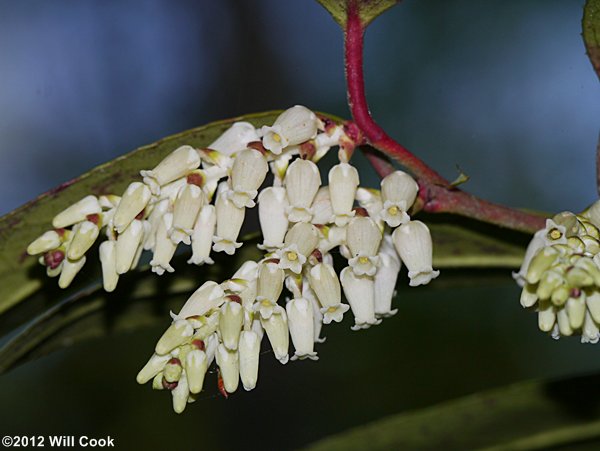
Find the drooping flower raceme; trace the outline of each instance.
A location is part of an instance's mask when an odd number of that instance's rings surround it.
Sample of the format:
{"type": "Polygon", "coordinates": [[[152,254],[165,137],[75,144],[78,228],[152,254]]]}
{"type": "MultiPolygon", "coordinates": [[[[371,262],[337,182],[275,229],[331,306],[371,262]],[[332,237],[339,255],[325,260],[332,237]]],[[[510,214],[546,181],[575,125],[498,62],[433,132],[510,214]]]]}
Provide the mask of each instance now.
{"type": "Polygon", "coordinates": [[[566,211],[547,220],[545,228],[536,232],[527,249],[522,266],[513,276],[522,288],[520,302],[523,307],[535,309],[538,314],[538,325],[541,331],[550,333],[555,340],[563,336],[580,335],[582,343],[597,343],[600,338],[600,223],[597,214],[600,204],[597,202],[580,216],[566,211]]]}
{"type": "MultiPolygon", "coordinates": [[[[410,175],[397,170],[382,180],[381,190],[360,187],[359,173],[348,161],[353,144],[344,127],[319,117],[305,107],[296,106],[282,113],[272,125],[258,129],[246,122],[235,123],[205,149],[185,145],[174,150],[152,169],[141,171],[142,180],[133,180],[122,195],[87,196],[56,215],[51,229],[31,243],[26,252],[39,257],[49,277],[58,277],[59,286],[67,287],[85,265],[87,253],[98,239],[104,239],[99,249],[104,289],[111,292],[117,288],[120,277],[137,267],[143,251],[151,252],[150,267],[158,275],[175,272],[175,256],[188,247],[192,251],[187,263],[197,265],[212,264],[215,251],[233,255],[244,244],[240,233],[249,209],[257,208],[262,238],[257,246],[265,253],[256,261],[248,260],[225,281],[206,281],[193,293],[177,313],[171,313],[171,323],[157,342],[153,353],[136,378],[139,383],[152,382],[153,389],[170,391],[174,410],[179,413],[203,391],[212,365],[216,365],[219,391],[226,396],[241,387],[251,391],[259,381],[259,363],[263,338],[267,340],[275,358],[282,364],[299,359],[318,360],[316,344],[325,341],[320,336],[325,325],[341,322],[350,310],[354,319],[353,330],[368,329],[397,312],[391,305],[402,262],[407,267],[411,286],[428,283],[440,273],[432,268],[432,241],[426,225],[408,216],[419,187],[410,175]],[[343,149],[338,154],[340,162],[327,173],[328,185],[323,186],[317,162],[335,145],[343,149]],[[346,264],[337,269],[336,253],[345,257],[346,264]]],[[[581,258],[574,264],[583,271],[596,276],[581,258]]],[[[555,228],[563,234],[571,233],[560,222],[555,228]]],[[[545,283],[555,284],[551,276],[544,275],[545,283]]],[[[591,295],[586,297],[588,304],[595,302],[591,295]]],[[[532,257],[533,267],[541,257],[532,257]]],[[[591,243],[586,236],[581,243],[591,243]]]]}

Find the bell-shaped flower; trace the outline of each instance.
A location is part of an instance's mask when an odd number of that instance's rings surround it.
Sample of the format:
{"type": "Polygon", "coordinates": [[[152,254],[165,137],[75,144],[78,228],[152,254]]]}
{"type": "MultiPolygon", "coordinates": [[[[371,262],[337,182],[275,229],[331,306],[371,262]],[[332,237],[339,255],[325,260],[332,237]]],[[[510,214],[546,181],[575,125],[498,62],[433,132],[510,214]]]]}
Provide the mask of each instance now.
{"type": "Polygon", "coordinates": [[[219,320],[219,328],[223,344],[227,349],[232,351],[237,350],[239,338],[243,323],[244,313],[241,304],[231,301],[226,301],[221,307],[221,312],[219,320]]]}
{"type": "Polygon", "coordinates": [[[77,260],[84,256],[87,251],[92,247],[99,235],[99,228],[97,224],[88,220],[78,223],[73,229],[73,236],[67,250],[66,257],[71,260],[77,260]]]}
{"type": "Polygon", "coordinates": [[[317,354],[314,350],[314,322],[313,318],[312,305],[310,301],[304,298],[296,298],[287,303],[286,308],[289,330],[295,349],[295,353],[291,360],[310,358],[312,360],[318,360],[317,354]]]}
{"type": "Polygon", "coordinates": [[[356,199],[359,205],[366,210],[368,214],[372,219],[377,220],[379,224],[381,214],[383,207],[383,203],[380,191],[375,189],[367,188],[358,188],[356,194],[356,199]]]}
{"type": "Polygon", "coordinates": [[[216,361],[219,368],[223,383],[224,388],[227,393],[232,393],[236,391],[239,384],[240,368],[239,355],[238,351],[230,351],[222,344],[217,346],[216,355],[216,361]]]}
{"type": "Polygon", "coordinates": [[[287,208],[288,218],[290,222],[306,222],[311,220],[312,216],[311,206],[321,183],[319,171],[315,163],[308,160],[296,159],[287,170],[284,182],[288,199],[290,205],[287,208]]]}
{"type": "Polygon", "coordinates": [[[155,347],[155,352],[160,355],[166,354],[182,344],[190,340],[193,335],[194,330],[189,321],[183,319],[179,319],[174,321],[164,333],[158,341],[155,347]]]}
{"type": "Polygon", "coordinates": [[[144,183],[149,186],[153,194],[159,194],[162,186],[187,175],[191,171],[200,167],[200,157],[197,151],[189,145],[185,145],[176,149],[166,157],[153,169],[140,171],[143,178],[144,183]]]}
{"type": "Polygon", "coordinates": [[[213,238],[214,245],[212,249],[216,252],[224,252],[229,255],[233,255],[236,249],[243,244],[236,241],[245,217],[245,208],[239,208],[231,201],[227,199],[226,195],[227,187],[226,182],[219,185],[215,207],[216,215],[216,234],[213,238]]]}
{"type": "Polygon", "coordinates": [[[267,319],[273,314],[274,310],[277,306],[277,302],[282,292],[285,273],[276,263],[267,262],[261,264],[259,269],[257,283],[256,302],[253,307],[253,311],[260,313],[262,318],[267,319]]]}
{"type": "Polygon", "coordinates": [[[354,214],[353,207],[357,188],[359,184],[359,178],[358,171],[354,167],[347,163],[342,163],[333,166],[329,173],[329,190],[331,203],[334,217],[329,219],[338,226],[343,226],[349,223],[354,214]]]}
{"type": "Polygon", "coordinates": [[[378,252],[382,237],[382,232],[375,222],[370,217],[356,217],[351,220],[347,227],[346,236],[346,243],[350,251],[352,257],[349,261],[350,266],[356,275],[366,275],[373,276],[377,271],[377,266],[379,261],[378,252]]]}
{"type": "Polygon", "coordinates": [[[82,268],[86,261],[86,257],[84,256],[77,260],[72,260],[65,258],[62,262],[60,275],[59,279],[58,284],[60,288],[67,288],[71,283],[74,279],[77,274],[82,268]]]}
{"type": "Polygon", "coordinates": [[[190,236],[200,210],[205,203],[205,195],[200,187],[196,185],[187,183],[181,190],[174,204],[173,219],[173,223],[171,228],[168,233],[171,240],[176,244],[182,242],[187,245],[191,244],[191,240],[190,236]]]}
{"type": "Polygon", "coordinates": [[[289,204],[286,195],[286,190],[282,187],[268,187],[261,191],[258,197],[260,225],[263,237],[263,243],[257,246],[262,249],[274,249],[282,246],[285,235],[288,229],[289,222],[287,216],[287,208],[289,204]]]}
{"type": "Polygon", "coordinates": [[[274,352],[275,356],[282,364],[286,364],[289,359],[288,351],[289,345],[289,337],[288,322],[286,312],[284,308],[280,306],[276,306],[272,315],[266,319],[261,317],[261,324],[266,332],[274,352]]]}
{"type": "Polygon", "coordinates": [[[350,267],[346,267],[341,271],[340,279],[343,290],[355,318],[355,324],[351,330],[357,330],[369,328],[372,325],[380,324],[381,320],[375,318],[374,282],[372,277],[366,276],[357,276],[350,267]]]}
{"type": "Polygon", "coordinates": [[[152,204],[150,213],[147,220],[149,224],[149,230],[145,233],[143,245],[144,250],[150,250],[154,249],[156,241],[156,233],[164,215],[172,208],[172,204],[169,199],[163,199],[152,204]]]}
{"type": "Polygon", "coordinates": [[[117,285],[119,277],[117,270],[116,243],[115,241],[103,241],[99,247],[99,256],[102,269],[104,291],[113,292],[117,285]]]}
{"type": "Polygon", "coordinates": [[[118,233],[122,233],[127,227],[144,209],[148,204],[151,198],[151,191],[145,184],[138,182],[134,182],[129,185],[117,207],[113,219],[113,227],[118,233]]]}
{"type": "Polygon", "coordinates": [[[79,222],[86,220],[88,215],[101,213],[102,209],[96,196],[89,195],[70,206],[55,216],[52,221],[53,228],[59,229],[70,226],[79,222]]]}
{"type": "Polygon", "coordinates": [[[260,348],[261,337],[255,332],[251,330],[246,330],[241,332],[238,346],[240,367],[240,376],[243,386],[246,391],[249,391],[255,388],[258,379],[258,375],[260,348]]]}
{"type": "Polygon", "coordinates": [[[325,186],[318,189],[312,204],[311,209],[313,216],[311,220],[312,224],[321,225],[328,224],[334,215],[330,197],[329,186],[325,186]]]}
{"type": "Polygon", "coordinates": [[[314,266],[309,273],[309,280],[311,288],[315,293],[322,307],[321,312],[323,315],[323,324],[329,324],[332,322],[341,322],[344,314],[350,307],[346,304],[341,303],[341,290],[338,277],[332,265],[324,263],[321,263],[314,266]]]}
{"type": "Polygon", "coordinates": [[[230,179],[231,190],[227,194],[228,199],[238,208],[251,208],[255,206],[254,198],[256,197],[258,188],[262,185],[268,171],[268,164],[266,159],[259,151],[251,149],[245,149],[236,154],[231,172],[230,179]]]}
{"type": "Polygon", "coordinates": [[[247,148],[248,143],[259,140],[258,134],[254,126],[247,122],[236,122],[222,134],[213,142],[207,147],[211,149],[215,150],[224,155],[229,156],[247,148]]]}
{"type": "Polygon", "coordinates": [[[283,269],[288,269],[297,274],[301,273],[303,264],[306,262],[307,258],[313,251],[316,247],[319,241],[319,236],[318,229],[310,223],[297,223],[287,232],[284,242],[284,247],[276,252],[280,260],[279,267],[283,269]]]}
{"type": "Polygon", "coordinates": [[[51,230],[44,233],[39,237],[29,244],[27,248],[27,253],[30,255],[36,255],[44,253],[55,249],[61,246],[62,242],[63,242],[61,234],[55,230],[51,230]]]}
{"type": "Polygon", "coordinates": [[[115,250],[116,254],[116,269],[118,274],[123,274],[127,272],[132,268],[136,254],[142,242],[144,231],[143,221],[141,221],[136,219],[129,224],[129,226],[117,237],[115,250]]]}
{"type": "Polygon", "coordinates": [[[160,222],[156,232],[154,252],[153,257],[150,263],[153,272],[161,276],[165,271],[170,272],[174,272],[174,268],[169,264],[175,252],[177,245],[174,244],[168,236],[168,231],[171,228],[173,215],[170,213],[166,213],[160,222]]]}
{"type": "Polygon", "coordinates": [[[383,203],[383,208],[381,212],[381,218],[391,227],[396,227],[404,223],[408,222],[410,218],[407,212],[414,202],[418,192],[418,184],[410,175],[402,171],[397,170],[383,178],[381,182],[381,195],[383,203]]]}
{"type": "Polygon", "coordinates": [[[439,271],[432,269],[432,241],[430,232],[427,226],[423,223],[419,221],[410,221],[395,230],[392,236],[396,249],[402,260],[408,269],[408,273],[410,280],[409,286],[416,286],[426,284],[439,275],[439,271]]]}
{"type": "Polygon", "coordinates": [[[198,216],[191,235],[192,255],[188,262],[190,264],[202,265],[203,264],[212,264],[215,262],[210,258],[210,254],[212,247],[212,241],[215,230],[217,220],[215,207],[212,205],[204,205],[201,210],[198,216]]]}
{"type": "Polygon", "coordinates": [[[185,360],[185,369],[190,392],[194,394],[200,393],[203,387],[205,375],[208,368],[208,359],[205,352],[199,349],[194,349],[187,354],[185,360]]]}
{"type": "Polygon", "coordinates": [[[203,285],[198,288],[188,299],[176,317],[182,319],[194,316],[200,316],[206,314],[212,310],[220,307],[225,302],[223,289],[221,288],[219,284],[213,281],[206,281],[203,285]]]}
{"type": "Polygon", "coordinates": [[[308,280],[305,277],[302,286],[302,297],[310,301],[312,308],[314,328],[313,338],[315,343],[324,343],[327,339],[324,337],[320,338],[320,334],[323,326],[323,315],[321,312],[321,305],[317,299],[316,295],[310,285],[308,280]]]}
{"type": "Polygon", "coordinates": [[[261,130],[263,136],[262,140],[263,146],[274,154],[280,154],[285,147],[299,144],[316,137],[318,120],[315,113],[302,106],[298,105],[288,109],[280,114],[271,127],[263,126],[261,130]]]}
{"type": "Polygon", "coordinates": [[[383,242],[381,247],[379,268],[374,278],[375,313],[376,317],[389,317],[397,314],[397,309],[391,309],[391,304],[394,294],[398,275],[401,268],[401,262],[391,242],[391,236],[387,235],[383,242]]]}

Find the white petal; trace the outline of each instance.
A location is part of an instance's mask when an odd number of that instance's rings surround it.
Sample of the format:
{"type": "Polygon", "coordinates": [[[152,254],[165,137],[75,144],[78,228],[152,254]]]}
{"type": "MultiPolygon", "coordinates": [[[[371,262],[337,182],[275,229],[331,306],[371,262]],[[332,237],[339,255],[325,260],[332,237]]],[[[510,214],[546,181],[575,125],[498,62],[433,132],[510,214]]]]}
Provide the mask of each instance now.
{"type": "Polygon", "coordinates": [[[355,317],[355,326],[351,329],[356,330],[369,327],[373,325],[379,324],[381,320],[377,320],[375,316],[374,283],[372,277],[362,276],[360,277],[355,275],[351,268],[347,267],[341,273],[340,280],[346,297],[349,302],[350,306],[355,317]]]}
{"type": "Polygon", "coordinates": [[[115,248],[116,244],[115,241],[105,241],[99,245],[99,256],[102,268],[104,290],[111,293],[116,287],[118,282],[119,276],[116,269],[116,252],[115,248]]]}
{"type": "Polygon", "coordinates": [[[432,244],[430,232],[426,225],[419,221],[411,221],[397,228],[392,235],[396,249],[402,260],[408,268],[411,286],[415,286],[428,283],[439,275],[439,271],[432,270],[432,244]]]}
{"type": "Polygon", "coordinates": [[[66,288],[70,285],[74,278],[84,265],[86,261],[86,257],[85,256],[77,260],[72,261],[67,258],[64,259],[62,263],[62,268],[59,279],[58,284],[60,288],[66,288]]]}
{"type": "Polygon", "coordinates": [[[346,237],[346,242],[353,257],[360,256],[376,256],[378,252],[382,237],[382,232],[374,221],[368,217],[356,217],[351,220],[347,228],[346,237]]]}
{"type": "Polygon", "coordinates": [[[313,360],[318,360],[317,354],[314,350],[314,323],[313,318],[312,305],[310,301],[304,298],[294,299],[287,303],[286,309],[290,334],[296,351],[292,360],[309,358],[313,360]]]}
{"type": "Polygon", "coordinates": [[[240,336],[239,347],[240,377],[245,390],[248,391],[255,388],[258,378],[259,359],[260,349],[260,343],[261,339],[256,332],[249,330],[251,331],[242,331],[240,336]]]}
{"type": "Polygon", "coordinates": [[[69,246],[68,247],[66,255],[70,260],[77,260],[84,256],[85,254],[95,242],[99,235],[99,227],[93,222],[86,220],[74,226],[73,232],[73,236],[69,246]]]}
{"type": "Polygon", "coordinates": [[[165,271],[170,272],[174,272],[174,268],[169,264],[175,252],[177,246],[170,239],[167,234],[172,224],[172,214],[167,212],[163,217],[159,224],[156,234],[156,239],[153,257],[150,263],[153,272],[162,275],[165,271]]]}
{"type": "Polygon", "coordinates": [[[232,393],[236,391],[239,384],[239,374],[240,368],[238,351],[229,351],[222,343],[217,347],[216,356],[216,362],[220,369],[222,379],[225,390],[229,393],[232,393]]]}
{"type": "Polygon", "coordinates": [[[359,177],[358,172],[354,167],[347,163],[340,163],[332,168],[329,173],[329,185],[330,197],[333,211],[336,216],[335,222],[337,226],[342,226],[348,223],[354,212],[352,210],[357,188],[359,184],[359,177]]]}
{"type": "Polygon", "coordinates": [[[96,196],[90,195],[70,206],[54,217],[52,223],[53,227],[58,229],[66,227],[85,220],[88,215],[101,213],[102,209],[96,196]]]}
{"type": "Polygon", "coordinates": [[[56,231],[52,230],[46,232],[39,237],[31,243],[29,245],[27,248],[27,253],[30,255],[38,255],[57,248],[63,243],[60,236],[56,231]]]}
{"type": "Polygon", "coordinates": [[[192,252],[192,256],[188,262],[193,264],[200,265],[205,263],[210,264],[214,263],[210,256],[211,249],[213,243],[212,239],[215,232],[216,222],[216,213],[214,205],[204,205],[198,217],[191,236],[192,252]]]}
{"type": "Polygon", "coordinates": [[[285,235],[289,224],[286,212],[288,205],[285,188],[281,187],[270,187],[261,191],[258,197],[259,209],[259,217],[261,229],[263,236],[262,248],[274,248],[282,246],[285,235]]]}
{"type": "Polygon", "coordinates": [[[211,144],[208,147],[221,153],[229,156],[246,148],[248,143],[259,140],[258,134],[254,126],[247,122],[236,122],[211,144]]]}
{"type": "Polygon", "coordinates": [[[239,339],[244,317],[242,306],[238,303],[230,301],[226,301],[221,307],[221,312],[219,320],[219,328],[224,346],[229,350],[233,351],[237,350],[239,339]]]}
{"type": "Polygon", "coordinates": [[[286,190],[290,206],[300,208],[310,208],[314,198],[321,184],[320,174],[316,164],[308,160],[296,159],[288,168],[286,173],[285,182],[286,190]]]}
{"type": "Polygon", "coordinates": [[[168,234],[175,245],[181,242],[188,245],[191,243],[190,236],[199,212],[206,200],[205,195],[200,187],[192,184],[186,184],[180,192],[174,204],[173,221],[172,227],[168,234]]]}
{"type": "Polygon", "coordinates": [[[225,300],[222,288],[215,281],[207,281],[194,292],[186,302],[180,311],[177,316],[180,318],[185,318],[204,315],[214,309],[220,307],[225,300]]]}
{"type": "Polygon", "coordinates": [[[157,194],[161,186],[180,178],[200,166],[200,158],[198,152],[190,146],[184,145],[175,150],[165,158],[151,171],[141,171],[140,173],[144,179],[144,182],[150,186],[153,193],[157,194]]]}
{"type": "Polygon", "coordinates": [[[134,182],[129,185],[117,207],[113,219],[113,226],[118,233],[122,233],[125,229],[147,205],[151,197],[151,191],[145,184],[138,182],[134,182]]]}
{"type": "Polygon", "coordinates": [[[261,318],[261,323],[266,332],[274,352],[275,356],[282,364],[286,364],[289,359],[288,353],[289,343],[289,336],[286,311],[282,307],[277,306],[274,313],[267,319],[261,318]]]}
{"type": "Polygon", "coordinates": [[[132,267],[136,253],[141,242],[142,241],[144,229],[142,221],[136,219],[125,229],[123,233],[118,236],[115,249],[116,255],[116,269],[118,274],[123,274],[129,271],[132,267]]]}

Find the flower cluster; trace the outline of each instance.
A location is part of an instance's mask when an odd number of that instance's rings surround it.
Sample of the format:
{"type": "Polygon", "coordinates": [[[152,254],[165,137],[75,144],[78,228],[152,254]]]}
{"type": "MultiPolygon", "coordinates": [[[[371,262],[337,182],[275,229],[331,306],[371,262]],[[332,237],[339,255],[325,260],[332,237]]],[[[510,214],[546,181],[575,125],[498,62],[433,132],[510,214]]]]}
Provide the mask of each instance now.
{"type": "Polygon", "coordinates": [[[600,338],[600,248],[600,203],[596,203],[589,209],[580,215],[567,212],[563,212],[546,221],[545,228],[536,232],[526,251],[525,258],[519,271],[513,275],[519,285],[523,287],[520,300],[522,306],[526,308],[535,307],[538,313],[538,323],[540,330],[551,333],[552,338],[558,339],[562,336],[581,335],[581,343],[597,343],[600,338]]]}
{"type": "Polygon", "coordinates": [[[361,188],[358,171],[348,161],[356,142],[347,128],[318,117],[305,107],[295,106],[283,112],[272,125],[257,129],[245,122],[235,123],[205,150],[184,146],[173,151],[152,170],[141,171],[142,180],[131,183],[122,196],[88,196],[54,217],[54,230],[45,233],[28,247],[29,254],[40,254],[50,276],[60,275],[59,286],[66,287],[85,263],[85,255],[104,228],[107,239],[100,246],[104,289],[114,291],[120,275],[135,267],[144,249],[154,253],[150,265],[156,274],[175,271],[170,262],[178,246],[191,246],[190,264],[212,264],[211,252],[234,254],[242,244],[238,237],[248,209],[257,207],[262,239],[258,247],[265,252],[260,261],[246,261],[229,279],[221,282],[207,281],[192,294],[155,346],[153,355],[137,376],[138,383],[152,382],[153,388],[171,390],[174,410],[179,413],[201,392],[209,366],[216,360],[219,388],[224,396],[237,390],[240,380],[247,391],[257,384],[260,347],[265,333],[276,358],[283,364],[288,363],[290,339],[295,351],[290,359],[318,359],[314,344],[324,341],[320,336],[323,325],[341,321],[350,309],[354,318],[353,330],[365,329],[396,313],[391,304],[402,261],[407,268],[411,286],[426,284],[440,273],[432,268],[432,242],[428,226],[410,218],[409,211],[418,195],[418,185],[411,176],[399,170],[382,179],[380,190],[361,188]],[[333,146],[339,147],[339,163],[331,168],[324,187],[317,163],[333,146]],[[347,260],[344,269],[336,272],[332,255],[335,249],[347,260]],[[273,182],[264,188],[270,170],[273,182]]]}

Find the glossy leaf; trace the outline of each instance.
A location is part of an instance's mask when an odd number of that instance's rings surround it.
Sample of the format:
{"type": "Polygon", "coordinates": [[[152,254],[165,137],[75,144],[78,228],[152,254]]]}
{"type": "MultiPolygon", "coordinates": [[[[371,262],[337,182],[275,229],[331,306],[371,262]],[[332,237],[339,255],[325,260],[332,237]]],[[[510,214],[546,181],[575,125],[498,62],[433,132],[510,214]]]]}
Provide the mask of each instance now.
{"type": "Polygon", "coordinates": [[[476,394],[435,406],[386,418],[325,439],[305,448],[311,451],[347,451],[368,449],[372,451],[397,449],[442,450],[484,449],[489,450],[522,450],[545,449],[562,446],[565,450],[584,441],[590,445],[587,449],[597,449],[600,444],[600,413],[598,401],[600,376],[595,375],[551,382],[531,381],[476,394]]]}

